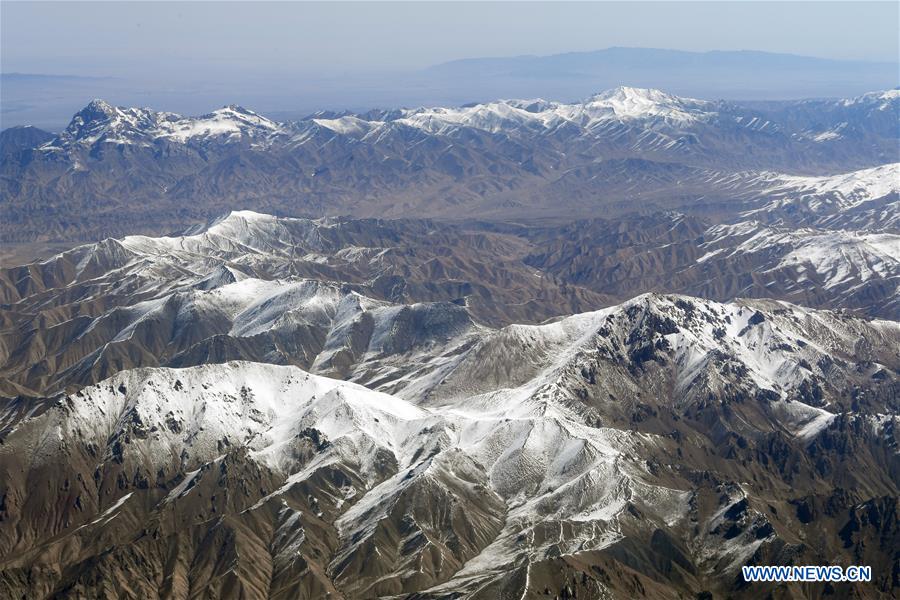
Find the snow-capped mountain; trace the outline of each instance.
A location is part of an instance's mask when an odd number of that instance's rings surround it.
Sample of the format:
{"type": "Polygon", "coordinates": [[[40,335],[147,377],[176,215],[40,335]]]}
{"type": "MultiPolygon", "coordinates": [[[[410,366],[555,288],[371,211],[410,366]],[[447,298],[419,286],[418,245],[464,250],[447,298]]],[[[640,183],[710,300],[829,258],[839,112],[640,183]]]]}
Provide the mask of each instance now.
{"type": "MultiPolygon", "coordinates": [[[[616,307],[539,326],[513,326],[480,335],[426,375],[397,383],[395,396],[309,374],[299,368],[240,362],[179,369],[135,369],[28,409],[19,401],[5,405],[0,453],[4,500],[0,542],[6,556],[4,590],[18,590],[14,574],[51,559],[61,566],[84,564],[83,570],[44,570],[30,581],[31,589],[49,590],[61,584],[86,595],[110,584],[135,550],[160,580],[179,575],[202,589],[304,589],[314,596],[329,591],[353,598],[417,593],[425,597],[478,597],[562,590],[571,583],[556,578],[560,557],[579,557],[579,597],[595,598],[653,584],[653,575],[678,565],[692,575],[676,585],[685,592],[706,584],[725,591],[740,564],[783,552],[797,528],[789,493],[772,493],[768,486],[810,476],[817,467],[801,460],[789,471],[768,471],[769,483],[749,482],[755,461],[798,459],[804,447],[827,463],[842,460],[876,470],[840,472],[826,481],[884,494],[890,489],[871,453],[896,454],[895,417],[883,416],[899,368],[897,323],[869,322],[772,302],[724,304],[649,295],[616,307]],[[857,454],[837,454],[832,439],[846,439],[848,427],[857,432],[857,454]],[[628,565],[643,574],[628,582],[602,573],[628,565]],[[623,557],[642,539],[656,540],[646,558],[623,557]],[[165,556],[175,547],[186,554],[186,567],[177,572],[165,556]],[[871,391],[864,412],[849,391],[855,384],[871,391]],[[100,552],[106,557],[103,569],[86,566],[100,552]],[[686,436],[696,448],[686,455],[678,441],[686,436]],[[60,547],[75,549],[59,562],[60,547]]],[[[150,576],[132,584],[148,593],[160,589],[150,576]]],[[[800,544],[790,551],[811,557],[821,548],[800,544]]]]}
{"type": "Polygon", "coordinates": [[[143,109],[119,108],[96,100],[77,114],[66,131],[46,142],[6,154],[0,167],[6,237],[21,242],[75,236],[85,240],[130,233],[109,216],[112,210],[135,216],[148,233],[162,234],[205,221],[236,207],[301,216],[347,215],[401,217],[413,210],[419,216],[460,218],[559,217],[563,205],[567,216],[591,217],[604,210],[631,211],[647,209],[636,197],[651,197],[655,208],[683,210],[715,196],[719,210],[750,210],[755,206],[730,206],[724,195],[731,184],[770,172],[800,179],[897,164],[899,100],[892,91],[849,100],[794,102],[763,109],[676,97],[658,90],[619,87],[576,102],[504,100],[454,107],[375,110],[361,114],[317,114],[293,123],[277,123],[241,107],[227,107],[196,118],[143,109]],[[634,160],[709,173],[706,179],[691,177],[672,188],[656,188],[637,171],[632,192],[604,185],[603,179],[578,176],[602,168],[605,163],[634,160]]]}
{"type": "Polygon", "coordinates": [[[900,89],[895,88],[890,90],[871,92],[862,95],[858,97],[845,100],[841,103],[845,106],[856,106],[863,105],[874,110],[885,111],[889,111],[900,98],[900,89]]]}
{"type": "MultiPolygon", "coordinates": [[[[814,211],[822,210],[824,204],[835,204],[836,210],[845,211],[857,208],[860,204],[873,201],[900,192],[900,163],[892,163],[869,169],[831,176],[817,177],[795,177],[784,175],[772,174],[770,180],[773,185],[772,192],[787,196],[793,196],[796,202],[809,201],[808,208],[814,211]]],[[[766,206],[762,210],[770,210],[776,206],[766,206]]]]}
{"type": "Polygon", "coordinates": [[[817,225],[832,228],[860,228],[882,230],[900,230],[900,163],[893,163],[876,167],[833,176],[813,177],[802,177],[777,174],[762,174],[760,178],[764,191],[761,195],[771,199],[758,207],[746,212],[746,216],[759,216],[770,221],[778,219],[817,225]]]}
{"type": "Polygon", "coordinates": [[[604,291],[612,295],[654,290],[664,290],[724,300],[737,297],[779,298],[806,305],[860,310],[869,314],[897,320],[900,295],[900,257],[899,236],[894,233],[770,225],[752,220],[717,225],[681,214],[621,220],[603,220],[571,226],[564,230],[535,236],[535,251],[524,259],[526,263],[571,284],[604,291]]]}
{"type": "Polygon", "coordinates": [[[714,226],[705,232],[702,248],[709,251],[696,259],[699,264],[710,260],[746,262],[757,264],[757,273],[761,275],[771,271],[779,272],[778,278],[786,282],[788,286],[814,293],[820,290],[856,290],[875,281],[878,287],[887,286],[893,291],[887,314],[896,314],[900,284],[900,236],[895,234],[829,230],[795,229],[768,227],[752,220],[732,225],[714,226]],[[816,282],[813,286],[805,283],[811,278],[816,282]],[[794,270],[790,276],[784,270],[794,270]]]}
{"type": "Polygon", "coordinates": [[[865,313],[895,319],[900,311],[900,238],[897,234],[773,226],[756,221],[714,225],[682,216],[665,215],[632,222],[633,235],[622,235],[622,223],[589,222],[560,229],[523,230],[516,236],[426,223],[295,219],[236,210],[199,231],[176,237],[129,236],[80,247],[40,263],[0,271],[0,298],[18,317],[0,335],[5,393],[44,393],[95,382],[115,371],[133,366],[190,365],[241,358],[290,365],[364,382],[400,379],[434,367],[433,361],[469,342],[478,322],[496,325],[520,320],[539,321],[585,307],[605,306],[650,289],[697,294],[712,298],[775,297],[811,305],[859,309],[865,313]],[[426,324],[431,332],[423,339],[418,333],[426,324]]]}
{"type": "Polygon", "coordinates": [[[246,140],[267,139],[284,131],[282,126],[253,112],[238,106],[228,106],[199,117],[183,117],[174,113],[156,112],[146,108],[125,108],[115,107],[100,99],[95,99],[74,116],[66,130],[56,138],[38,147],[38,151],[50,153],[69,151],[79,147],[91,148],[99,144],[152,146],[159,141],[170,141],[182,143],[200,143],[213,141],[224,143],[246,140]]]}
{"type": "MultiPolygon", "coordinates": [[[[516,135],[539,132],[549,133],[567,126],[573,126],[588,132],[611,122],[688,127],[693,124],[724,119],[746,128],[777,130],[777,123],[731,113],[740,110],[738,106],[674,96],[658,90],[622,86],[599,93],[580,102],[568,103],[538,99],[514,99],[472,104],[461,107],[425,107],[372,112],[365,115],[348,114],[327,118],[317,116],[295,123],[278,124],[242,107],[231,105],[199,117],[184,117],[173,113],[157,112],[144,108],[117,108],[97,98],[75,116],[57,144],[46,144],[45,150],[78,142],[89,145],[101,140],[112,143],[128,143],[133,136],[148,139],[170,139],[182,142],[213,136],[237,137],[305,131],[307,123],[311,122],[342,135],[358,136],[398,124],[426,130],[430,133],[447,133],[464,127],[516,135]]],[[[896,89],[839,101],[836,106],[845,108],[858,107],[886,113],[897,110],[899,97],[896,89]]]]}
{"type": "Polygon", "coordinates": [[[785,121],[795,132],[796,137],[810,140],[827,147],[841,144],[853,139],[863,139],[873,131],[893,131],[893,135],[898,135],[897,112],[900,102],[900,94],[896,88],[891,90],[874,91],[852,98],[837,100],[808,100],[770,109],[765,113],[772,118],[785,121]]]}
{"type": "Polygon", "coordinates": [[[3,131],[0,158],[0,472],[0,597],[71,598],[161,597],[394,599],[661,598],[888,596],[897,590],[900,340],[899,97],[895,90],[848,99],[740,104],[679,98],[657,90],[620,87],[579,101],[503,100],[461,106],[318,113],[294,123],[278,123],[235,105],[195,118],[92,101],[58,136],[31,130],[3,131]],[[745,585],[739,567],[749,565],[865,564],[874,570],[867,587],[745,585]]]}
{"type": "MultiPolygon", "coordinates": [[[[686,125],[715,117],[714,103],[676,97],[657,90],[620,87],[593,96],[582,102],[570,104],[540,100],[505,100],[456,108],[435,107],[398,110],[385,114],[383,120],[367,119],[357,115],[346,115],[331,119],[313,117],[310,121],[342,135],[367,134],[395,123],[423,129],[431,133],[443,133],[463,127],[516,134],[520,128],[552,130],[569,124],[589,130],[609,121],[644,121],[686,125]]],[[[77,143],[88,146],[101,141],[108,143],[135,143],[136,139],[152,140],[167,139],[184,142],[216,136],[236,137],[304,131],[306,123],[278,124],[239,106],[229,106],[199,117],[184,117],[173,113],[157,112],[144,108],[125,108],[115,107],[100,99],[95,99],[74,116],[69,126],[55,143],[46,144],[42,149],[47,151],[77,143]]]]}
{"type": "MultiPolygon", "coordinates": [[[[713,103],[679,98],[657,90],[620,87],[593,96],[580,103],[568,104],[537,99],[531,100],[506,100],[455,108],[423,108],[399,111],[392,120],[437,133],[447,133],[462,126],[494,132],[506,131],[518,135],[539,132],[545,133],[569,126],[589,131],[613,122],[625,123],[639,122],[651,125],[669,124],[675,126],[687,126],[693,123],[714,118],[713,103]]],[[[347,116],[335,121],[345,123],[354,117],[347,116]]]]}

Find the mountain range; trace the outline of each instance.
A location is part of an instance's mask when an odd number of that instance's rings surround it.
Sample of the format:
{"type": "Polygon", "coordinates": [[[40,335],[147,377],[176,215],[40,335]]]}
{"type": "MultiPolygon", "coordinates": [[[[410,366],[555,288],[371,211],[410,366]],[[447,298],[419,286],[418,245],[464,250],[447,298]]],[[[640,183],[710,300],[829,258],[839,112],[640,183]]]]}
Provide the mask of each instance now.
{"type": "Polygon", "coordinates": [[[694,217],[661,215],[532,228],[483,224],[473,230],[441,222],[286,218],[242,211],[176,238],[135,236],[84,245],[44,261],[2,270],[3,317],[0,428],[0,588],[11,597],[116,597],[127,584],[129,596],[490,598],[550,595],[565,598],[724,596],[757,598],[761,588],[739,582],[740,565],[864,561],[879,573],[869,593],[886,593],[897,586],[897,395],[900,331],[897,321],[812,309],[769,299],[716,302],[683,295],[643,294],[617,304],[610,283],[631,269],[657,288],[672,260],[692,259],[681,277],[712,276],[724,296],[743,293],[729,286],[740,266],[756,260],[785,263],[757,282],[759,295],[816,297],[841,308],[884,292],[881,311],[897,312],[897,242],[887,234],[880,265],[856,250],[860,240],[833,232],[825,238],[827,263],[797,263],[810,279],[785,270],[808,241],[804,228],[780,233],[758,222],[711,226],[694,217]],[[566,316],[593,304],[609,308],[566,316]],[[544,324],[515,324],[521,315],[544,324]],[[669,265],[649,275],[654,261],[669,265]]]}
{"type": "MultiPolygon", "coordinates": [[[[362,359],[350,378],[368,382],[366,387],[309,374],[299,367],[244,362],[127,370],[73,393],[38,401],[10,400],[5,404],[0,461],[4,468],[0,585],[9,596],[105,597],[127,583],[130,595],[249,597],[345,597],[494,598],[545,594],[566,597],[723,595],[758,598],[759,589],[736,583],[742,563],[863,561],[879,573],[870,591],[888,592],[896,583],[896,392],[900,330],[895,322],[871,322],[770,301],[718,304],[685,297],[646,295],[611,309],[577,315],[542,326],[474,327],[447,305],[404,309],[415,327],[396,327],[398,314],[353,311],[354,301],[318,307],[338,320],[316,364],[346,364],[346,354],[362,359]],[[420,354],[430,355],[425,369],[414,363],[420,354]]],[[[273,307],[263,298],[234,325],[249,334],[273,307]]],[[[280,315],[297,323],[315,318],[317,299],[280,315]]]]}
{"type": "Polygon", "coordinates": [[[896,85],[897,67],[896,63],[840,60],[758,51],[721,51],[695,52],[653,48],[612,47],[607,49],[540,56],[490,57],[455,60],[428,68],[427,73],[438,80],[452,81],[462,89],[513,90],[517,93],[577,97],[586,93],[586,85],[605,87],[624,83],[634,87],[658,86],[691,95],[746,100],[790,99],[808,97],[833,97],[896,85]]]}
{"type": "MultiPolygon", "coordinates": [[[[719,219],[762,206],[765,201],[832,185],[836,194],[849,193],[874,202],[863,206],[862,220],[881,220],[878,211],[896,192],[900,111],[900,91],[891,90],[838,101],[803,101],[751,109],[730,103],[683,99],[656,90],[617,88],[574,104],[545,101],[500,101],[455,108],[397,109],[356,115],[321,113],[296,122],[278,123],[234,105],[197,118],[93,102],[76,114],[65,131],[44,142],[39,131],[5,130],[0,177],[4,218],[0,232],[7,243],[27,244],[60,239],[84,241],[133,233],[165,234],[208,221],[235,208],[286,216],[437,217],[444,219],[566,219],[665,210],[692,212],[719,219]],[[881,171],[863,171],[866,187],[874,174],[881,182],[868,192],[857,189],[855,170],[877,168],[881,171]],[[844,177],[819,182],[809,177],[844,177]]],[[[841,207],[818,203],[823,219],[841,207]]]]}
{"type": "Polygon", "coordinates": [[[334,71],[334,65],[298,61],[271,79],[241,70],[230,70],[226,81],[216,67],[198,77],[195,69],[186,71],[177,63],[165,68],[168,85],[148,80],[153,71],[122,72],[113,66],[81,61],[71,66],[68,74],[55,74],[56,66],[48,72],[28,73],[0,72],[4,98],[0,113],[3,127],[31,125],[54,130],[62,129],[86,98],[102,97],[127,106],[156,106],[186,114],[200,114],[227,98],[277,120],[294,120],[326,108],[364,112],[375,107],[418,106],[451,106],[495,98],[555,98],[571,102],[602,90],[621,85],[642,88],[658,87],[679,95],[707,99],[723,98],[741,102],[764,102],[813,98],[838,98],[858,95],[868,91],[893,88],[900,84],[896,55],[888,61],[841,60],[759,51],[724,51],[696,52],[641,47],[614,47],[597,50],[536,56],[531,55],[466,58],[425,67],[408,65],[399,69],[381,63],[374,71],[334,71]]]}
{"type": "MultiPolygon", "coordinates": [[[[134,236],[81,246],[42,262],[0,270],[0,298],[6,314],[0,336],[0,393],[38,395],[96,382],[115,371],[135,366],[190,365],[241,359],[290,364],[344,378],[354,370],[374,376],[362,357],[385,342],[369,339],[378,331],[409,332],[401,347],[408,350],[423,323],[466,331],[478,324],[495,327],[524,322],[537,323],[596,307],[613,305],[654,289],[725,300],[737,297],[778,298],[895,320],[900,319],[900,235],[779,228],[748,220],[737,225],[710,225],[699,219],[669,214],[623,220],[595,220],[548,228],[469,227],[417,220],[310,220],[236,211],[198,232],[176,237],[154,238],[134,236]],[[331,347],[333,343],[348,336],[350,346],[331,347]]],[[[407,367],[391,363],[391,371],[398,375],[407,367]]]]}
{"type": "Polygon", "coordinates": [[[900,91],[890,90],[847,99],[744,104],[683,98],[653,89],[621,87],[579,101],[503,100],[463,106],[325,113],[282,123],[235,105],[196,118],[93,101],[58,135],[27,126],[0,132],[0,228],[6,257],[0,267],[0,598],[428,599],[789,598],[883,598],[900,591],[900,91]],[[869,583],[746,583],[742,565],[870,565],[869,583]]]}

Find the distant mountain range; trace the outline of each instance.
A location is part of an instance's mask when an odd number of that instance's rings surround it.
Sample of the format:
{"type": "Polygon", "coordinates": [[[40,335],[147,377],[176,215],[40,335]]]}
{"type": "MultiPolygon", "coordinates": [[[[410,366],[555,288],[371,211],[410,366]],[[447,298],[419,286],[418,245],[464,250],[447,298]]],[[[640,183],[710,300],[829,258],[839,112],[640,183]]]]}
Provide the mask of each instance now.
{"type": "Polygon", "coordinates": [[[662,49],[615,47],[596,51],[566,53],[547,56],[527,56],[465,59],[448,62],[429,69],[429,73],[452,79],[465,89],[479,80],[492,82],[490,92],[508,89],[516,93],[528,93],[542,86],[558,97],[573,97],[589,93],[584,87],[588,83],[596,89],[624,84],[636,87],[660,87],[677,93],[709,98],[725,97],[732,100],[789,99],[846,95],[898,85],[898,64],[887,62],[846,61],[757,51],[726,51],[692,52],[662,49]]]}
{"type": "Polygon", "coordinates": [[[655,89],[621,86],[578,100],[500,100],[462,105],[324,112],[280,122],[235,104],[195,117],[92,100],[58,134],[22,126],[0,132],[0,233],[4,251],[24,256],[40,244],[64,245],[63,251],[0,264],[0,598],[203,598],[278,600],[299,598],[439,600],[663,598],[883,598],[900,590],[900,90],[890,89],[839,99],[747,103],[682,97],[655,89]],[[742,565],[871,565],[874,580],[863,584],[749,584],[740,577],[742,565]]]}
{"type": "Polygon", "coordinates": [[[198,114],[228,98],[243,105],[256,107],[265,115],[277,120],[293,120],[315,111],[334,108],[361,112],[377,107],[455,105],[498,98],[554,98],[572,102],[601,90],[623,85],[641,88],[660,88],[682,96],[736,101],[852,97],[874,90],[896,88],[900,83],[897,62],[847,61],[753,51],[693,52],[645,48],[608,48],[602,50],[551,55],[463,59],[442,64],[418,71],[314,76],[285,73],[275,85],[241,80],[237,73],[233,81],[210,81],[199,78],[161,87],[141,80],[139,75],[129,78],[77,77],[19,73],[1,74],[4,100],[0,115],[1,126],[36,125],[56,131],[63,128],[70,115],[92,97],[104,97],[124,105],[161,107],[183,113],[198,114]]]}
{"type": "Polygon", "coordinates": [[[672,210],[728,220],[752,210],[758,219],[779,218],[808,225],[849,221],[883,227],[896,223],[896,168],[900,138],[900,90],[876,92],[845,100],[800,101],[759,108],[682,98],[656,90],[621,87],[572,103],[538,100],[508,100],[454,107],[382,110],[358,114],[321,112],[298,121],[279,123],[235,105],[196,118],[139,108],[118,108],[98,99],[77,113],[59,136],[17,128],[4,130],[0,183],[4,218],[0,231],[6,243],[42,240],[93,240],[109,235],[179,231],[237,208],[304,217],[332,215],[437,217],[447,219],[555,219],[672,210]],[[808,200],[821,191],[829,200],[808,200]],[[791,189],[806,197],[799,205],[791,189]],[[878,167],[854,176],[846,172],[878,167]],[[813,179],[844,173],[835,179],[813,179]]]}

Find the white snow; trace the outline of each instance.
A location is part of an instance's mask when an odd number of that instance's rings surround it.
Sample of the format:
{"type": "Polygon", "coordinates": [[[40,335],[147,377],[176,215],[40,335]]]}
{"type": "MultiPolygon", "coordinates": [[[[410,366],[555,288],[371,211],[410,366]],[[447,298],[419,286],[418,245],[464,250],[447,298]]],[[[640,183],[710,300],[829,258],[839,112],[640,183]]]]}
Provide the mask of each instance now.
{"type": "Polygon", "coordinates": [[[566,122],[587,129],[597,128],[612,122],[635,121],[657,122],[680,126],[712,118],[714,114],[710,109],[710,104],[702,101],[676,97],[657,90],[626,87],[620,87],[595,95],[580,103],[569,104],[539,100],[503,100],[459,108],[424,108],[407,110],[399,122],[433,132],[447,132],[455,127],[464,126],[494,132],[514,128],[538,130],[550,130],[566,122]]]}
{"type": "Polygon", "coordinates": [[[751,255],[766,260],[760,272],[794,267],[799,272],[816,273],[825,288],[856,285],[878,279],[895,282],[900,276],[900,236],[896,234],[802,228],[791,229],[765,225],[756,221],[745,221],[734,224],[713,226],[705,232],[703,246],[707,251],[696,260],[701,263],[716,258],[736,258],[742,255],[751,255]]]}
{"type": "Polygon", "coordinates": [[[258,135],[275,133],[281,130],[281,126],[274,122],[244,109],[239,110],[235,107],[226,107],[204,116],[195,118],[182,118],[175,120],[166,120],[161,123],[156,131],[151,133],[151,137],[158,138],[168,138],[181,142],[186,142],[194,138],[201,137],[232,135],[258,135]]]}
{"type": "MultiPolygon", "coordinates": [[[[335,523],[344,540],[363,540],[396,505],[404,490],[423,481],[442,486],[479,484],[506,503],[506,518],[499,536],[455,575],[456,583],[523,561],[602,548],[621,538],[620,524],[630,503],[654,521],[676,527],[690,512],[690,491],[659,485],[641,456],[661,438],[624,429],[586,425],[583,405],[575,397],[583,361],[601,348],[619,348],[644,323],[673,318],[677,329],[664,334],[674,377],[674,390],[660,402],[690,402],[692,387],[702,373],[709,376],[701,385],[751,386],[774,391],[777,399],[759,402],[773,424],[803,440],[810,440],[828,426],[836,414],[798,401],[796,391],[822,356],[855,343],[854,334],[830,314],[769,301],[766,319],[758,320],[755,302],[717,303],[703,300],[646,294],[619,306],[539,325],[474,330],[465,351],[450,349],[419,376],[393,383],[400,393],[386,394],[343,381],[313,375],[295,367],[243,362],[178,369],[146,368],[124,371],[41,414],[26,414],[0,447],[0,453],[27,452],[36,464],[53,458],[64,440],[92,441],[102,448],[136,425],[153,434],[131,436],[123,459],[165,463],[173,455],[184,456],[186,476],[166,497],[168,503],[189,493],[202,468],[221,456],[221,440],[249,449],[251,458],[282,475],[283,484],[255,505],[281,501],[280,496],[327,465],[338,465],[359,477],[365,489],[346,491],[357,499],[335,523]],[[738,379],[714,379],[723,357],[746,370],[738,379]],[[38,439],[22,430],[46,432],[38,439]],[[724,336],[713,333],[716,326],[725,328],[724,336]],[[686,301],[696,318],[687,318],[686,301]]],[[[197,294],[196,303],[215,297],[237,314],[247,335],[319,301],[324,291],[306,282],[264,282],[248,279],[197,294]]],[[[357,318],[362,296],[341,296],[328,317],[344,325],[357,318]]],[[[376,306],[376,338],[385,337],[397,308],[376,306]]],[[[898,336],[896,323],[878,322],[885,336],[898,336]]],[[[745,548],[735,544],[725,555],[740,558],[745,548]]],[[[126,497],[101,516],[110,519],[126,497]]],[[[339,325],[332,334],[339,339],[347,329],[339,325]]],[[[350,552],[355,542],[347,542],[340,552],[350,552]]]]}
{"type": "Polygon", "coordinates": [[[747,212],[747,216],[765,212],[789,204],[797,204],[818,212],[828,209],[835,211],[845,211],[857,208],[864,204],[889,195],[900,193],[900,163],[891,163],[876,167],[835,175],[814,177],[808,176],[795,176],[772,173],[761,173],[757,180],[763,184],[765,194],[772,196],[773,200],[760,208],[747,212]]]}
{"type": "Polygon", "coordinates": [[[893,193],[900,192],[900,163],[893,163],[839,175],[818,177],[800,177],[782,176],[780,179],[785,188],[797,188],[805,193],[824,194],[837,194],[841,199],[843,208],[852,208],[861,203],[893,193]]]}
{"type": "Polygon", "coordinates": [[[863,105],[868,105],[873,106],[878,110],[888,110],[896,106],[897,101],[900,100],[900,89],[894,89],[870,92],[854,98],[843,100],[844,106],[863,105]]]}
{"type": "Polygon", "coordinates": [[[158,140],[167,140],[182,143],[214,137],[220,139],[239,139],[244,137],[265,142],[285,131],[283,126],[253,112],[236,106],[229,106],[199,117],[185,117],[172,113],[155,111],[145,108],[127,108],[115,107],[101,100],[95,100],[87,107],[92,110],[92,120],[86,122],[79,112],[65,132],[56,140],[43,146],[44,151],[65,149],[69,144],[88,145],[99,143],[110,143],[130,145],[151,146],[158,140]]]}

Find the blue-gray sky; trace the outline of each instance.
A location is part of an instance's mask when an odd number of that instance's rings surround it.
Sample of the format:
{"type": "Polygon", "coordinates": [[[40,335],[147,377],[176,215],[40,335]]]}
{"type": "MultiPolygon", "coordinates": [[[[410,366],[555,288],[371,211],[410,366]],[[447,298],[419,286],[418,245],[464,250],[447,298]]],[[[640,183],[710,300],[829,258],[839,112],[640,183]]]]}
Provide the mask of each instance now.
{"type": "MultiPolygon", "coordinates": [[[[0,1],[0,72],[115,78],[105,82],[52,82],[53,87],[25,87],[4,77],[3,106],[4,126],[35,107],[52,104],[54,94],[65,111],[89,97],[105,95],[118,102],[138,102],[172,110],[195,111],[231,102],[253,102],[256,108],[273,111],[294,109],[360,107],[387,102],[454,99],[449,81],[443,91],[434,82],[404,80],[395,89],[437,86],[424,95],[390,95],[392,77],[456,59],[487,56],[544,55],[621,46],[691,50],[755,50],[839,59],[897,62],[899,2],[456,2],[42,2],[0,1]]],[[[509,95],[529,88],[510,88],[509,95]]]]}
{"type": "Polygon", "coordinates": [[[121,76],[136,68],[149,70],[148,75],[184,74],[197,67],[221,70],[262,69],[280,73],[321,73],[335,70],[410,69],[465,57],[547,54],[621,46],[634,46],[702,51],[750,49],[833,58],[896,61],[898,56],[898,2],[506,2],[493,3],[471,2],[309,2],[4,2],[2,9],[2,71],[121,76]]]}

